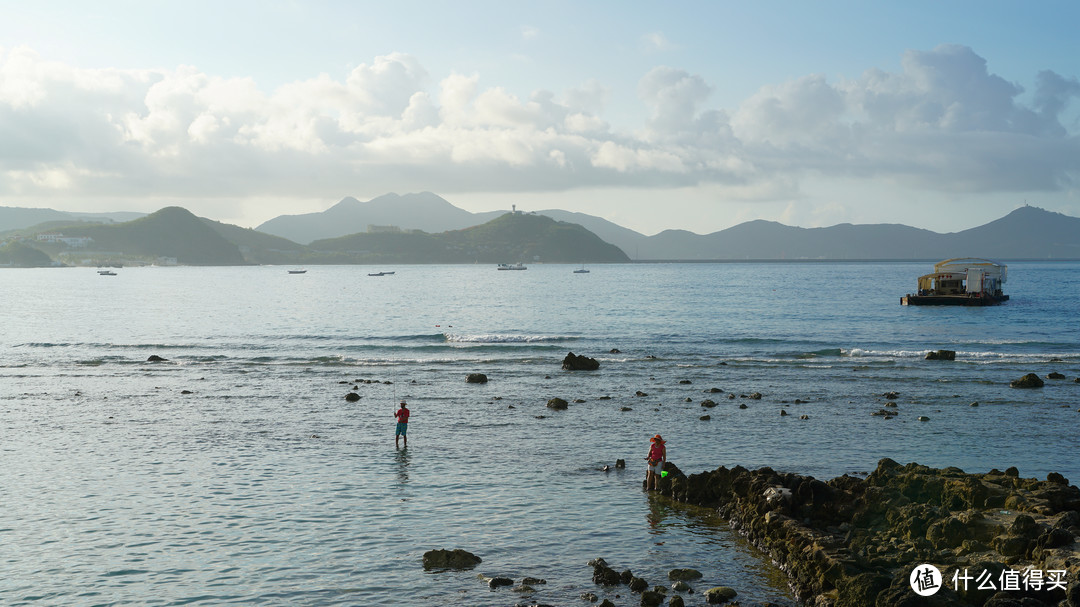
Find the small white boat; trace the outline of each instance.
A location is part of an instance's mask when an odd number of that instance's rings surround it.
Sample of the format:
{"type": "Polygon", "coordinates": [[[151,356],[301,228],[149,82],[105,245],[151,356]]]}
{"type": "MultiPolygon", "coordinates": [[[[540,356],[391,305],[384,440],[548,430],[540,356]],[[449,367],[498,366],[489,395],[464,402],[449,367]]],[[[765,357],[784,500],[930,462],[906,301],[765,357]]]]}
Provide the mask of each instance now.
{"type": "Polygon", "coordinates": [[[115,276],[118,275],[114,272],[110,270],[99,270],[96,272],[100,275],[105,276],[115,276]]]}
{"type": "Polygon", "coordinates": [[[585,269],[584,264],[581,265],[583,266],[579,269],[574,270],[573,273],[578,274],[582,274],[591,272],[587,269],[585,269]]]}
{"type": "Polygon", "coordinates": [[[527,270],[527,267],[520,263],[514,264],[499,264],[497,268],[499,270],[527,270]]]}

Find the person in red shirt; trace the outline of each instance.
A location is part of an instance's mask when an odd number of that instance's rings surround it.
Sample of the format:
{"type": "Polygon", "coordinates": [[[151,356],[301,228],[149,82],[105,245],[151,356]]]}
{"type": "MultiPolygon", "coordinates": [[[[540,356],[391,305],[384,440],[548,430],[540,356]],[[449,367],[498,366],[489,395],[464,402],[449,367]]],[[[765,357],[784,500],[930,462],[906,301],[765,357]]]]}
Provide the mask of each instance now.
{"type": "Polygon", "coordinates": [[[410,411],[407,407],[405,402],[402,401],[398,410],[394,414],[397,421],[395,436],[395,447],[398,447],[399,439],[404,439],[404,445],[407,449],[407,434],[408,420],[410,415],[410,411]]]}
{"type": "Polygon", "coordinates": [[[666,459],[666,445],[660,434],[658,434],[650,439],[651,445],[647,459],[648,466],[646,480],[646,490],[651,491],[657,490],[659,481],[666,459]]]}

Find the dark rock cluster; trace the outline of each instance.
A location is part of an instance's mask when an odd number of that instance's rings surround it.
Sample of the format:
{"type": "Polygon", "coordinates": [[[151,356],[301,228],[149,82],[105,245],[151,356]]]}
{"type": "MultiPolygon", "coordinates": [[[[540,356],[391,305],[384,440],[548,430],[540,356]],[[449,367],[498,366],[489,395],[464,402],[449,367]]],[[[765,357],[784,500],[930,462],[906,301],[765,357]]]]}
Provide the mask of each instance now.
{"type": "Polygon", "coordinates": [[[681,501],[714,508],[786,570],[799,599],[817,607],[845,607],[926,605],[1058,607],[1080,607],[1080,490],[1057,473],[1043,481],[1020,478],[1016,468],[972,475],[955,468],[937,469],[883,459],[866,480],[846,475],[825,482],[809,477],[766,469],[724,468],[687,476],[669,462],[664,468],[670,473],[659,482],[660,493],[681,501]],[[1060,583],[1019,591],[1000,585],[995,591],[981,590],[973,582],[965,590],[952,580],[984,573],[999,581],[1010,572],[1030,571],[1057,572],[1060,583]],[[908,576],[922,563],[934,564],[942,572],[942,590],[930,598],[915,595],[908,576]]]}

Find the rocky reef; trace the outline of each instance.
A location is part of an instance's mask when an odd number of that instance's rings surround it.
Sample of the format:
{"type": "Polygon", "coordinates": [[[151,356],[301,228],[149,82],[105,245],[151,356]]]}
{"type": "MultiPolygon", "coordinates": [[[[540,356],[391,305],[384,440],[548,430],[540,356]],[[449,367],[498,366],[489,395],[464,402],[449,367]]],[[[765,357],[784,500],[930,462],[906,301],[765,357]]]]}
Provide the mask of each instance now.
{"type": "Polygon", "coordinates": [[[846,475],[824,482],[811,477],[765,469],[724,468],[687,476],[672,463],[666,464],[667,476],[660,481],[659,492],[678,501],[712,507],[782,567],[800,600],[812,607],[888,607],[913,605],[950,605],[984,607],[1080,607],[1080,490],[1054,472],[1045,480],[1021,478],[1016,468],[973,475],[956,468],[935,469],[913,463],[905,465],[884,458],[866,479],[846,475]],[[938,591],[921,597],[914,590],[916,567],[931,564],[939,570],[938,591]]]}

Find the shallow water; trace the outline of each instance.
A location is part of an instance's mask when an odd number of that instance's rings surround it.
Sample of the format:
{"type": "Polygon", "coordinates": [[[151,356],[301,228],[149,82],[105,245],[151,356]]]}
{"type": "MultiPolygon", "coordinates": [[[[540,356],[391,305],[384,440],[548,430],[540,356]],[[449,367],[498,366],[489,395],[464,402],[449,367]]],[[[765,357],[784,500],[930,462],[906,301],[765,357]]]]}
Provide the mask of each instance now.
{"type": "Polygon", "coordinates": [[[587,560],[599,556],[658,585],[674,567],[696,567],[707,576],[694,586],[733,585],[744,601],[794,602],[774,568],[708,512],[653,499],[639,490],[648,437],[659,432],[668,439],[670,460],[689,473],[725,466],[768,467],[824,478],[872,470],[881,457],[979,471],[1016,465],[1023,476],[1080,475],[1075,427],[1080,401],[1080,332],[1073,316],[1080,289],[1080,263],[1010,263],[1009,303],[988,309],[904,308],[898,302],[930,264],[795,263],[787,264],[631,264],[593,267],[591,274],[572,274],[574,266],[536,265],[524,272],[498,272],[491,266],[319,267],[291,276],[282,268],[126,268],[104,278],[89,269],[5,270],[0,298],[5,328],[0,344],[0,502],[0,562],[7,574],[0,588],[4,604],[512,605],[522,601],[577,604],[582,591],[614,596],[593,585],[587,560]],[[426,549],[470,549],[485,561],[473,572],[424,573],[419,560],[426,549]],[[487,589],[475,574],[547,578],[532,598],[487,589]],[[394,449],[392,412],[401,398],[413,409],[408,450],[394,449]],[[1054,370],[1070,377],[1034,391],[1009,389],[1008,380],[1054,370]],[[599,372],[566,372],[559,368],[567,350],[599,359],[599,372]],[[886,391],[900,392],[896,419],[874,418],[886,391]],[[956,362],[924,361],[925,350],[956,349],[956,362]],[[555,395],[572,402],[568,411],[549,411],[543,404],[555,395]],[[465,384],[469,372],[487,373],[486,385],[465,384]],[[627,471],[602,472],[619,457],[629,461],[627,471]],[[397,270],[394,276],[367,277],[379,268],[397,270]],[[355,384],[360,402],[343,401],[355,384]],[[145,363],[151,353],[166,357],[166,363],[145,363]],[[720,403],[707,411],[699,405],[707,397],[720,403]]]}

